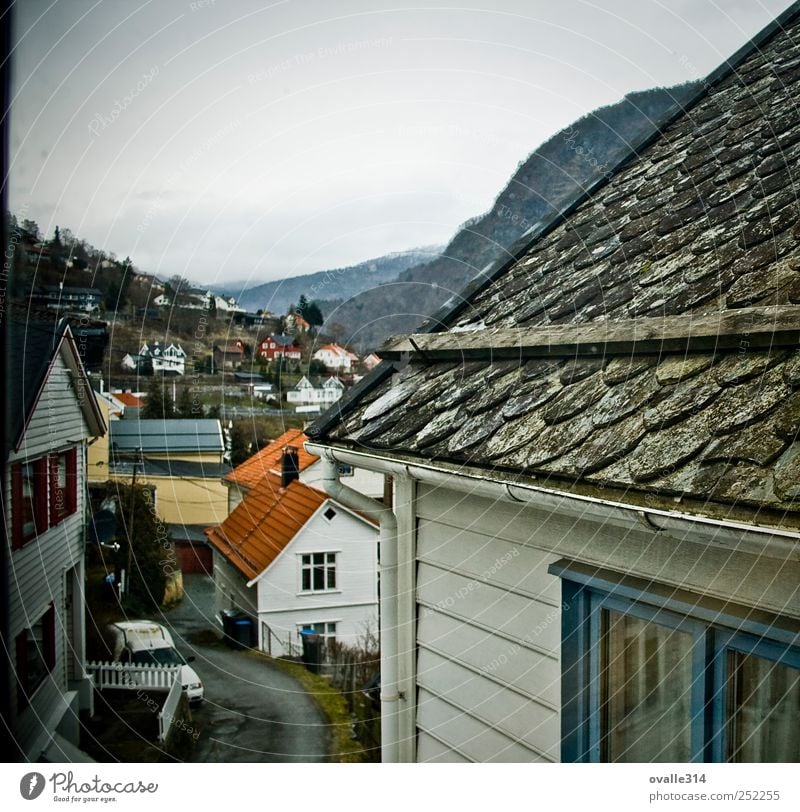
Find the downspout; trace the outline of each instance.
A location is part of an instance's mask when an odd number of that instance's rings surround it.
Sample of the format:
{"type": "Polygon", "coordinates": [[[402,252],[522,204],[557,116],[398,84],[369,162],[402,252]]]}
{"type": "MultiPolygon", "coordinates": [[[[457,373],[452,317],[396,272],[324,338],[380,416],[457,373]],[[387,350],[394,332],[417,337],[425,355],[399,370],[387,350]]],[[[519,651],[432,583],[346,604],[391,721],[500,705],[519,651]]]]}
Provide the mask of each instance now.
{"type": "Polygon", "coordinates": [[[397,520],[391,508],[341,483],[338,476],[338,465],[333,456],[327,449],[321,449],[321,461],[323,472],[322,486],[325,492],[346,506],[362,513],[379,523],[380,531],[380,631],[381,665],[381,760],[385,763],[397,763],[399,759],[399,704],[402,698],[399,691],[398,664],[398,591],[397,520]]]}

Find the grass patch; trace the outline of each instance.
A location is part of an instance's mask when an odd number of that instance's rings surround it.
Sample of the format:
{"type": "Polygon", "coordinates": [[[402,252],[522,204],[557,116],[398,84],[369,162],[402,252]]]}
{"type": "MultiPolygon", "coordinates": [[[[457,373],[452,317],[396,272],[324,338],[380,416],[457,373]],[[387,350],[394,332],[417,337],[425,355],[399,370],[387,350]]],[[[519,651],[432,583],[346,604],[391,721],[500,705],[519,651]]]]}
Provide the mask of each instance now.
{"type": "Polygon", "coordinates": [[[308,671],[304,666],[287,660],[272,657],[260,651],[248,650],[249,654],[266,660],[294,678],[305,688],[327,718],[331,729],[331,741],[328,761],[335,763],[362,763],[365,759],[365,753],[359,742],[352,737],[352,721],[344,696],[325,679],[308,671]]]}

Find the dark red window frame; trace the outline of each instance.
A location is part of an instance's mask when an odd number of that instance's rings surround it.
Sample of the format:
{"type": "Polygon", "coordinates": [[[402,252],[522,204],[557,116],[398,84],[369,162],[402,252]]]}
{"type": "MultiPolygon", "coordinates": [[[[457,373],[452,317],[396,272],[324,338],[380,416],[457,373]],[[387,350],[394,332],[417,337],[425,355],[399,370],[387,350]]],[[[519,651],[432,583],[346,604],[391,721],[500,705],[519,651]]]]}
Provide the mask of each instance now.
{"type": "Polygon", "coordinates": [[[49,528],[54,526],[76,512],[78,504],[77,460],[77,448],[73,447],[65,451],[25,462],[12,464],[12,549],[17,551],[49,528]],[[25,531],[24,481],[23,470],[26,465],[31,465],[33,473],[33,486],[32,529],[25,531]],[[59,487],[58,482],[59,459],[64,458],[65,481],[63,487],[59,487]]]}
{"type": "Polygon", "coordinates": [[[51,455],[49,461],[50,526],[54,526],[75,512],[77,508],[77,450],[73,448],[66,451],[51,455]],[[64,458],[64,487],[59,487],[59,467],[61,458],[64,458]]]}
{"type": "Polygon", "coordinates": [[[12,466],[12,549],[19,549],[34,538],[48,528],[48,464],[46,456],[26,463],[17,463],[12,466]],[[33,529],[26,532],[23,510],[23,468],[29,464],[33,470],[33,508],[32,513],[33,529]]]}

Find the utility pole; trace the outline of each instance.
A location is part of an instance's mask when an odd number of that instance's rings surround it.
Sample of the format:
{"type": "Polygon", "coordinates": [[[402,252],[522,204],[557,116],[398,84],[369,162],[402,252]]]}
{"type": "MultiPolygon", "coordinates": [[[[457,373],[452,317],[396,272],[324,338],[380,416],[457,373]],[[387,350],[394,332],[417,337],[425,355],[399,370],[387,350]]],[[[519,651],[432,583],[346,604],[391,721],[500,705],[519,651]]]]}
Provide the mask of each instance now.
{"type": "Polygon", "coordinates": [[[127,543],[128,547],[127,554],[126,578],[125,591],[125,602],[128,603],[128,596],[130,595],[132,579],[133,539],[134,518],[136,499],[136,479],[139,456],[142,454],[142,448],[138,449],[133,463],[133,467],[130,498],[129,503],[129,520],[127,530],[127,543]]]}

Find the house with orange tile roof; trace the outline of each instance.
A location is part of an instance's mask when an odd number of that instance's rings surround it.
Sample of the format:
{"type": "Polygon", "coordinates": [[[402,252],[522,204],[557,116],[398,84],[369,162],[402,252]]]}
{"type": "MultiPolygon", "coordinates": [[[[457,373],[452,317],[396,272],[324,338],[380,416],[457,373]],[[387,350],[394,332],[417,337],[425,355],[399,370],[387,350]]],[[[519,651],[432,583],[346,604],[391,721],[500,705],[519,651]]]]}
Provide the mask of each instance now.
{"type": "Polygon", "coordinates": [[[367,630],[377,631],[377,577],[378,527],[373,521],[341,505],[325,493],[298,480],[300,451],[289,449],[283,456],[281,472],[266,472],[222,524],[205,530],[213,550],[213,569],[217,611],[240,610],[257,620],[259,648],[274,656],[292,656],[301,652],[301,634],[311,630],[326,640],[356,645],[367,630]]]}
{"type": "MultiPolygon", "coordinates": [[[[321,481],[321,469],[318,456],[310,454],[304,449],[304,444],[308,439],[302,429],[289,429],[227,474],[223,480],[228,489],[228,513],[232,512],[247,494],[269,474],[280,474],[283,451],[288,447],[298,451],[299,480],[309,485],[318,485],[321,481]]],[[[384,479],[381,475],[342,465],[339,476],[348,477],[348,485],[370,497],[382,497],[384,490],[384,479]]]]}
{"type": "Polygon", "coordinates": [[[345,372],[349,372],[359,361],[359,357],[345,348],[335,343],[330,343],[321,347],[313,354],[312,358],[324,364],[327,368],[345,372]]]}

